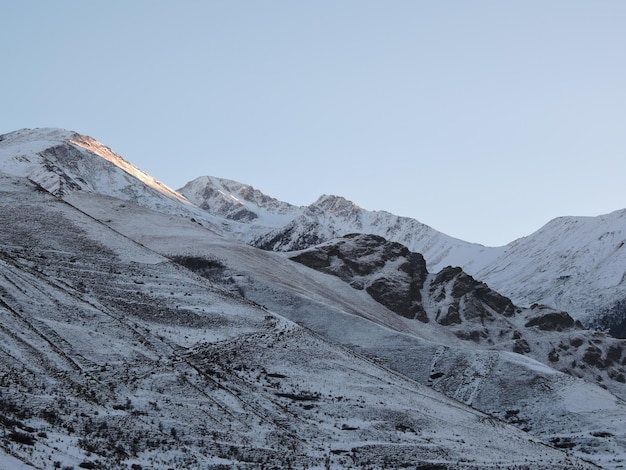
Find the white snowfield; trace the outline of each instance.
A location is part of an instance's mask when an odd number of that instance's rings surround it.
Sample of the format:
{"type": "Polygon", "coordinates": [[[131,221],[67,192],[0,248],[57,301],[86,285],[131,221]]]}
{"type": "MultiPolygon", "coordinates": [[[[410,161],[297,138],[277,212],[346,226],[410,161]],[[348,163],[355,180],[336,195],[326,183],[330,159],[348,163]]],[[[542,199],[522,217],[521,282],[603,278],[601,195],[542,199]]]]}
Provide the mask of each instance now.
{"type": "MultiPolygon", "coordinates": [[[[23,130],[0,137],[0,360],[2,364],[0,424],[7,436],[0,445],[0,466],[35,468],[91,463],[109,468],[203,468],[272,466],[302,468],[393,468],[426,466],[446,468],[620,468],[626,465],[626,386],[589,362],[576,376],[562,373],[544,358],[556,347],[563,358],[580,339],[583,348],[619,346],[619,341],[586,330],[542,331],[524,326],[538,311],[524,308],[510,318],[497,318],[490,343],[463,340],[434,321],[424,323],[398,315],[340,279],[289,260],[290,254],[260,250],[242,242],[254,242],[290,224],[295,232],[312,220],[323,220],[319,234],[331,238],[351,232],[372,232],[405,243],[411,250],[433,254],[428,269],[434,274],[451,259],[463,260],[475,272],[487,272],[513,287],[514,280],[495,270],[498,258],[523,274],[533,266],[514,259],[515,250],[535,251],[524,238],[504,247],[488,248],[455,240],[415,221],[380,212],[367,212],[340,198],[326,196],[304,209],[277,201],[239,183],[205,177],[176,193],[92,139],[64,130],[23,130]],[[510,351],[510,337],[497,337],[504,329],[521,331],[531,350],[524,356],[510,351]]],[[[566,238],[598,240],[580,255],[597,261],[589,265],[577,258],[563,273],[546,261],[545,269],[573,278],[579,261],[582,272],[606,272],[598,286],[605,290],[620,289],[618,251],[609,250],[624,235],[616,226],[608,236],[604,228],[620,220],[611,213],[600,230],[583,221],[570,226],[531,236],[554,241],[546,250],[567,252],[566,238]]],[[[536,254],[535,267],[551,254],[536,254]]],[[[432,315],[436,304],[424,308],[432,315]]]]}

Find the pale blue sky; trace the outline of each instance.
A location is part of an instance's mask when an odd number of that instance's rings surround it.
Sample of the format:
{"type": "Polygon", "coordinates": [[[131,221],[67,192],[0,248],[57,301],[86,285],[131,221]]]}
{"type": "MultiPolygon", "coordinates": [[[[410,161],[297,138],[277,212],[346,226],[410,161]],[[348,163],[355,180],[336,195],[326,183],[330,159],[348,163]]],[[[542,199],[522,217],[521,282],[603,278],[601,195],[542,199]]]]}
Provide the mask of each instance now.
{"type": "Polygon", "coordinates": [[[0,31],[1,134],[24,127],[62,127],[92,136],[174,189],[202,174],[225,177],[253,185],[267,194],[299,205],[310,204],[322,193],[342,195],[364,208],[413,217],[452,236],[489,245],[503,244],[532,232],[559,215],[597,215],[626,207],[626,2],[621,0],[439,1],[115,1],[4,1],[0,31]]]}

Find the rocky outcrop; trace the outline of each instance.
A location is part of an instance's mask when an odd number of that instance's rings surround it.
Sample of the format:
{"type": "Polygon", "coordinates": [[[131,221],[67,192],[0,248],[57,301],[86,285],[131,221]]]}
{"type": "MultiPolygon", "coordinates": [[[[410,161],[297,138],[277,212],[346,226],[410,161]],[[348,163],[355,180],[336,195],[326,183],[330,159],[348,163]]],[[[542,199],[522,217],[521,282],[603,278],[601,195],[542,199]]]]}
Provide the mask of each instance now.
{"type": "MultiPolygon", "coordinates": [[[[476,280],[457,267],[447,267],[434,276],[429,275],[423,255],[413,252],[399,243],[388,241],[377,235],[352,234],[300,253],[290,259],[320,271],[337,276],[357,289],[364,289],[371,297],[391,310],[407,318],[414,318],[426,323],[433,320],[444,326],[479,323],[484,326],[485,322],[492,321],[498,316],[511,317],[515,312],[515,307],[509,299],[492,290],[485,284],[476,280]],[[426,298],[431,311],[427,312],[424,306],[426,298]]],[[[476,340],[480,333],[471,334],[464,330],[460,337],[476,340]]]]}
{"type": "Polygon", "coordinates": [[[485,283],[478,281],[466,273],[459,267],[453,267],[449,266],[441,270],[430,283],[429,292],[437,304],[445,304],[437,310],[436,321],[443,325],[458,324],[462,323],[460,312],[463,312],[465,319],[478,319],[483,325],[486,320],[493,320],[496,315],[511,316],[515,314],[515,307],[511,300],[490,289],[485,283]]]}
{"type": "Polygon", "coordinates": [[[447,267],[435,274],[429,274],[423,257],[400,244],[375,235],[351,234],[298,253],[290,259],[320,271],[338,277],[356,289],[364,290],[375,300],[402,317],[439,326],[442,333],[470,347],[504,350],[528,356],[563,372],[595,382],[604,387],[614,389],[626,381],[626,350],[621,341],[601,333],[586,330],[567,313],[541,305],[524,308],[515,306],[510,299],[493,290],[486,284],[475,279],[458,267],[447,267]]]}
{"type": "Polygon", "coordinates": [[[333,243],[322,245],[315,249],[303,252],[291,258],[292,260],[326,273],[334,275],[349,283],[354,288],[365,291],[373,298],[394,312],[407,318],[414,318],[424,322],[429,321],[422,304],[422,289],[428,273],[424,259],[420,254],[410,252],[407,248],[398,243],[386,241],[384,238],[374,235],[351,234],[333,243]]]}
{"type": "Polygon", "coordinates": [[[561,331],[572,328],[582,328],[580,322],[574,320],[568,313],[554,310],[545,306],[540,306],[535,304],[530,309],[534,311],[538,311],[536,315],[529,319],[525,326],[528,327],[537,327],[542,330],[553,331],[561,331]]]}

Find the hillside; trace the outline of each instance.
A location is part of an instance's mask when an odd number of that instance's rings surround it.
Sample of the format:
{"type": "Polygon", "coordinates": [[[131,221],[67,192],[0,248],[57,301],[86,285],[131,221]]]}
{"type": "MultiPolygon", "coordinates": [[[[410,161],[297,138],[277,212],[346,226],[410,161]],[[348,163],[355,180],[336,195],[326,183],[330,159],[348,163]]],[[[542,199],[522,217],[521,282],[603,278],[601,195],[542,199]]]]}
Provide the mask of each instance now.
{"type": "MultiPolygon", "coordinates": [[[[243,242],[249,226],[254,236],[305,209],[283,204],[239,183],[211,178],[201,182],[220,186],[204,207],[191,197],[169,189],[91,138],[65,131],[46,129],[14,133],[0,137],[0,343],[2,349],[0,462],[18,467],[157,468],[291,467],[296,468],[588,468],[619,468],[626,463],[625,342],[587,329],[563,311],[541,306],[522,307],[459,268],[434,269],[419,252],[381,236],[353,234],[290,253],[262,250],[243,242]]],[[[354,206],[335,197],[317,201],[330,214],[349,216],[354,206]]]]}
{"type": "Polygon", "coordinates": [[[240,198],[239,193],[223,188],[219,191],[215,190],[215,180],[210,178],[198,178],[179,191],[210,214],[221,214],[216,209],[223,199],[236,206],[243,204],[248,213],[258,214],[253,223],[229,221],[227,225],[236,238],[263,249],[275,251],[301,250],[352,233],[374,234],[399,243],[424,256],[430,270],[437,271],[447,266],[458,266],[522,306],[530,306],[537,303],[564,310],[587,325],[611,329],[613,336],[626,337],[626,248],[626,210],[596,217],[563,217],[553,220],[535,233],[500,247],[487,247],[455,239],[411,218],[401,217],[382,211],[368,211],[339,196],[322,196],[310,206],[299,208],[275,202],[287,208],[271,223],[266,223],[265,211],[253,199],[247,200],[240,198]]]}

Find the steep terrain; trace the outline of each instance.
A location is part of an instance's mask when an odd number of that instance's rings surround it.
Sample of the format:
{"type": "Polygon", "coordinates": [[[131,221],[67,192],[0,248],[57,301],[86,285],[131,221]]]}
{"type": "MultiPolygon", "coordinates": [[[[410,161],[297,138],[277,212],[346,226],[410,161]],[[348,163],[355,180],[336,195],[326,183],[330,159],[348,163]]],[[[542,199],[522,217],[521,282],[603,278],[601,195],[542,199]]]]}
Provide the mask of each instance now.
{"type": "MultiPolygon", "coordinates": [[[[195,206],[182,195],[163,184],[136,167],[93,138],[61,129],[45,128],[43,129],[25,129],[0,136],[0,171],[10,175],[24,177],[56,196],[63,198],[77,191],[90,192],[114,197],[123,201],[130,201],[149,208],[172,214],[195,218],[209,226],[216,220],[207,212],[195,206]]],[[[219,222],[212,227],[217,229],[219,222]]]]}
{"type": "Polygon", "coordinates": [[[626,337],[626,311],[624,303],[626,294],[626,209],[597,217],[564,217],[553,220],[532,235],[515,241],[508,245],[505,252],[492,263],[481,267],[480,259],[468,264],[468,270],[501,292],[515,299],[521,299],[526,305],[539,302],[565,310],[589,324],[595,324],[600,327],[610,327],[615,336],[626,337]]]}
{"type": "Polygon", "coordinates": [[[0,411],[2,432],[0,462],[20,461],[37,468],[80,466],[84,468],[172,467],[208,468],[226,465],[314,468],[351,466],[369,468],[427,464],[462,468],[511,467],[530,463],[557,468],[590,468],[590,465],[537,442],[529,436],[460,404],[312,334],[268,310],[238,298],[99,223],[23,179],[2,177],[0,255],[2,398],[0,411]]]}
{"type": "MultiPolygon", "coordinates": [[[[531,357],[558,370],[601,384],[626,400],[626,347],[622,341],[600,333],[586,330],[567,313],[539,305],[528,308],[517,307],[511,301],[457,268],[448,267],[435,274],[429,274],[422,256],[399,244],[374,235],[353,234],[301,252],[290,259],[315,269],[338,277],[358,290],[363,290],[375,300],[397,314],[424,323],[434,323],[437,327],[465,342],[465,347],[509,351],[531,357]]],[[[457,343],[449,338],[445,343],[449,345],[457,343]]]]}
{"type": "MultiPolygon", "coordinates": [[[[503,247],[487,247],[462,241],[448,236],[412,219],[398,216],[382,211],[368,211],[339,196],[323,196],[311,205],[303,208],[292,208],[282,213],[282,225],[258,223],[248,231],[239,224],[230,230],[237,233],[237,238],[264,249],[276,251],[290,251],[304,249],[350,233],[375,234],[404,245],[411,250],[422,254],[431,270],[438,271],[447,266],[460,266],[468,273],[486,282],[499,292],[511,298],[515,303],[526,306],[539,303],[567,311],[576,319],[601,328],[610,328],[613,336],[626,337],[626,248],[626,210],[597,217],[563,217],[552,221],[535,233],[514,241],[503,247]]],[[[215,213],[212,200],[202,195],[214,193],[215,184],[212,178],[194,179],[193,192],[188,185],[180,191],[211,213],[215,213]]],[[[262,209],[249,200],[245,206],[247,211],[261,215],[262,209]]]]}
{"type": "MultiPolygon", "coordinates": [[[[423,300],[450,289],[445,301],[424,304],[429,316],[429,323],[389,310],[365,290],[382,273],[396,281],[396,292],[410,289],[411,280],[423,273],[418,256],[392,243],[377,242],[376,237],[365,237],[366,244],[358,237],[348,237],[343,245],[347,255],[355,244],[360,256],[370,265],[351,269],[361,272],[354,287],[337,276],[319,272],[298,263],[286,262],[283,254],[263,251],[210,234],[197,224],[129,205],[119,208],[112,199],[109,208],[95,195],[76,194],[71,202],[100,220],[115,210],[115,216],[111,224],[115,229],[186,266],[232,292],[286,317],[389,368],[514,425],[553,445],[558,445],[608,468],[615,468],[624,463],[625,441],[623,422],[626,418],[623,399],[625,388],[619,377],[623,364],[613,356],[624,342],[578,328],[568,315],[539,307],[517,310],[512,317],[506,307],[510,302],[457,270],[444,270],[445,275],[435,282],[436,275],[428,274],[424,285],[436,286],[435,294],[422,295],[423,300]],[[459,305],[463,324],[442,325],[435,319],[438,309],[459,305]],[[479,314],[471,315],[468,299],[477,299],[475,293],[495,305],[503,305],[505,313],[477,304],[479,314]],[[566,375],[554,369],[569,370],[566,375]],[[591,382],[577,378],[578,374],[591,382]]],[[[356,256],[343,256],[349,260],[359,260],[356,256]]]]}
{"type": "Polygon", "coordinates": [[[250,186],[220,178],[204,176],[191,181],[179,190],[179,194],[184,194],[188,199],[202,209],[231,221],[248,222],[253,222],[264,227],[280,227],[301,212],[300,208],[270,197],[250,186]]]}
{"type": "MultiPolygon", "coordinates": [[[[46,468],[50,466],[188,468],[232,467],[367,468],[419,466],[435,468],[619,468],[626,464],[625,342],[586,330],[565,312],[538,305],[524,309],[459,268],[435,269],[415,250],[378,236],[353,234],[293,253],[264,251],[236,241],[257,239],[309,211],[273,200],[249,187],[228,180],[202,179],[184,195],[167,188],[90,138],[66,131],[47,129],[0,135],[0,325],[2,360],[0,425],[3,429],[0,462],[46,468]],[[216,186],[217,191],[203,193],[206,184],[216,186]],[[191,192],[204,196],[205,206],[191,192]]],[[[334,221],[333,237],[351,224],[369,230],[396,216],[379,212],[380,220],[341,198],[322,197],[317,215],[322,222],[334,221]]],[[[420,228],[433,253],[453,253],[436,233],[420,228]]],[[[457,254],[471,254],[473,246],[459,241],[457,254]]],[[[402,233],[402,222],[390,234],[402,233]]]]}

